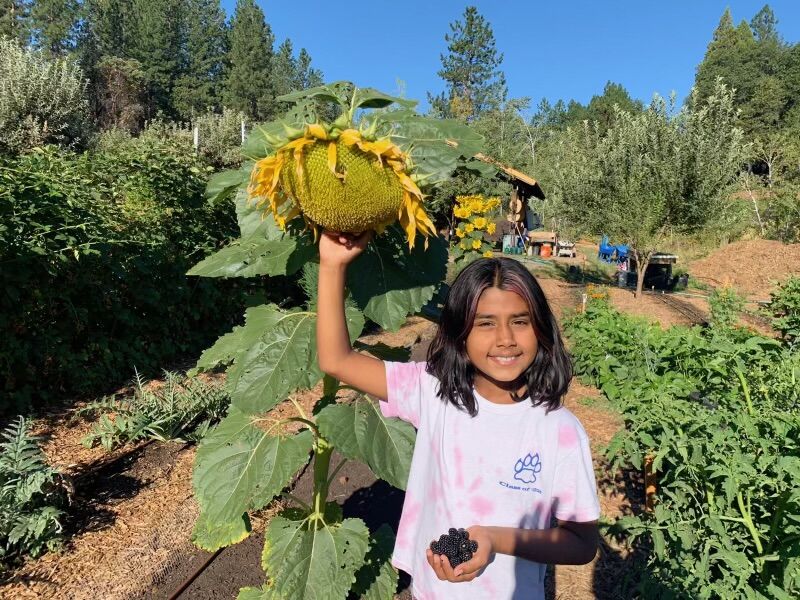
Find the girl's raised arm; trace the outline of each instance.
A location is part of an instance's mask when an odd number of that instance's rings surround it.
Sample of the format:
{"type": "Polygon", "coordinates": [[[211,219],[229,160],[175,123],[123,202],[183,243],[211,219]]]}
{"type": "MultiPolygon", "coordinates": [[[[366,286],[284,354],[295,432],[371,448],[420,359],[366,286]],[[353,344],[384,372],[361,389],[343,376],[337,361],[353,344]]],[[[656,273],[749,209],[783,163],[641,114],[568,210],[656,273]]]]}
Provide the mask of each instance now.
{"type": "Polygon", "coordinates": [[[319,242],[320,264],[318,287],[318,309],[317,332],[318,363],[322,371],[344,383],[381,399],[387,399],[387,388],[385,367],[382,361],[356,352],[351,346],[345,320],[344,305],[344,291],[347,266],[363,251],[370,238],[370,233],[365,233],[355,238],[332,232],[323,232],[319,242]]]}

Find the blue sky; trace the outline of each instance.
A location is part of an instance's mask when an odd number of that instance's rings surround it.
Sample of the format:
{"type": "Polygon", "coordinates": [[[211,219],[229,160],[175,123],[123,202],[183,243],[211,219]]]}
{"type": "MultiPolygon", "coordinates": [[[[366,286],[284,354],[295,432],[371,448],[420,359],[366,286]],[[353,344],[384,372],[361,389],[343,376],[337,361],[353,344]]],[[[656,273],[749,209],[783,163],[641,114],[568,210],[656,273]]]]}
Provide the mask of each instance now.
{"type": "MultiPolygon", "coordinates": [[[[674,90],[681,101],[691,89],[696,67],[726,6],[730,6],[734,21],[749,20],[764,4],[764,0],[753,1],[671,0],[548,0],[480,0],[472,2],[493,27],[498,50],[504,54],[502,68],[506,75],[510,97],[530,96],[534,106],[541,99],[575,99],[585,104],[593,95],[601,93],[607,80],[623,84],[633,96],[648,102],[654,92],[667,95],[674,90]]],[[[406,97],[420,99],[424,110],[427,91],[438,92],[444,88],[436,73],[441,68],[440,54],[446,51],[445,34],[449,32],[449,23],[459,19],[468,3],[452,0],[352,1],[347,4],[328,0],[301,0],[294,2],[258,0],[276,37],[276,45],[288,37],[297,49],[307,47],[315,66],[323,71],[326,81],[345,79],[396,94],[402,81],[406,97]]],[[[800,0],[774,0],[769,3],[778,18],[778,30],[787,42],[800,42],[800,0]]],[[[229,16],[237,0],[221,0],[229,16]]]]}

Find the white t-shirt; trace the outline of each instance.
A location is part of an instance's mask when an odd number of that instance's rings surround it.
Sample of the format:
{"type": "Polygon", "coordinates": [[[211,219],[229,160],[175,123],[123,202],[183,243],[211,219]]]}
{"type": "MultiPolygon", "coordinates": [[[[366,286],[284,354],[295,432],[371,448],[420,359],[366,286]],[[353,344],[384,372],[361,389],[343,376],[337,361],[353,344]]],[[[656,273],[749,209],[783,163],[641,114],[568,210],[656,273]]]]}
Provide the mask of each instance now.
{"type": "Polygon", "coordinates": [[[379,403],[384,416],[400,418],[413,424],[418,431],[392,563],[412,576],[412,595],[419,600],[535,600],[544,598],[545,565],[508,555],[496,554],[493,561],[472,582],[452,583],[439,580],[427,562],[426,551],[430,543],[451,528],[467,528],[474,525],[545,529],[551,527],[551,517],[579,523],[599,519],[599,506],[588,438],[578,419],[564,407],[546,414],[544,407],[533,407],[528,400],[514,404],[494,404],[475,393],[479,413],[475,417],[436,396],[439,381],[425,371],[425,363],[386,363],[388,401],[379,403]]]}

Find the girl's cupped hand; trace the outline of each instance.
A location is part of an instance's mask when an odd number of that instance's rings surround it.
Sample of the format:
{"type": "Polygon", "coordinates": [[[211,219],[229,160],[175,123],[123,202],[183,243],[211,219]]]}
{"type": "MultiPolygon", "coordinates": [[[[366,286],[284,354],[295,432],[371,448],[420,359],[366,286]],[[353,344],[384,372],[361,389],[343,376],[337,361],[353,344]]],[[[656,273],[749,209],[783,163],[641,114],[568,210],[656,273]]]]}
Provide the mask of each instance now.
{"type": "Polygon", "coordinates": [[[429,547],[426,551],[426,556],[429,564],[440,580],[456,583],[470,581],[481,574],[482,570],[491,560],[494,551],[492,539],[487,529],[480,526],[474,526],[467,529],[469,533],[469,539],[477,542],[478,548],[470,560],[453,568],[446,556],[433,553],[429,547]]]}
{"type": "Polygon", "coordinates": [[[369,231],[358,234],[352,234],[328,231],[324,231],[321,236],[319,242],[320,264],[336,266],[339,265],[346,265],[353,261],[358,255],[362,253],[372,236],[373,232],[369,231]]]}

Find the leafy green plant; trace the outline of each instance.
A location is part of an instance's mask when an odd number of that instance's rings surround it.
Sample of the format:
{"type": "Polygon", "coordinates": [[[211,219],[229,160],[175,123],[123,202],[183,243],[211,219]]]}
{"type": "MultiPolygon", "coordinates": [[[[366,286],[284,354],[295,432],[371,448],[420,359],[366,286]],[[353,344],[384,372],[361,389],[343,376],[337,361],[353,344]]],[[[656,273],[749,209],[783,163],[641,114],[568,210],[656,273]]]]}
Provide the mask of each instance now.
{"type": "Polygon", "coordinates": [[[206,435],[210,428],[221,420],[230,402],[228,395],[220,384],[205,383],[197,378],[186,378],[177,373],[165,371],[163,384],[159,387],[150,387],[137,371],[135,379],[133,395],[121,399],[107,398],[88,404],[77,415],[101,412],[100,420],[82,441],[84,446],[91,447],[98,443],[109,451],[119,446],[145,439],[196,441],[206,435]],[[113,413],[113,417],[109,417],[108,413],[113,413]]]}
{"type": "Polygon", "coordinates": [[[772,318],[771,322],[774,329],[780,332],[784,340],[794,346],[800,339],[800,277],[791,276],[776,289],[771,295],[771,299],[767,309],[772,318]]]}
{"type": "Polygon", "coordinates": [[[282,299],[300,294],[291,280],[277,278],[266,288],[257,281],[217,281],[186,277],[187,268],[237,235],[235,209],[225,203],[208,204],[203,195],[210,169],[194,152],[190,144],[173,139],[121,137],[117,135],[104,138],[100,149],[79,154],[50,146],[16,156],[0,156],[0,330],[11,332],[0,339],[0,413],[19,412],[69,394],[95,394],[117,381],[134,364],[148,376],[158,373],[162,364],[188,354],[198,353],[237,321],[250,294],[282,299]]]}
{"type": "Polygon", "coordinates": [[[0,153],[14,153],[26,151],[34,147],[50,143],[70,145],[86,140],[90,125],[86,117],[89,111],[86,93],[87,84],[81,69],[72,58],[51,58],[44,53],[30,48],[23,48],[10,39],[2,38],[0,42],[0,153]]]}
{"type": "Polygon", "coordinates": [[[620,314],[602,300],[592,300],[586,312],[571,319],[567,325],[578,374],[597,385],[622,413],[626,427],[611,441],[607,453],[613,468],[623,466],[641,469],[650,456],[659,487],[653,512],[621,518],[612,530],[626,535],[631,543],[643,543],[649,551],[648,567],[637,575],[642,597],[743,598],[791,598],[800,590],[800,500],[795,481],[800,472],[800,417],[797,410],[800,357],[774,340],[734,329],[721,333],[714,329],[673,327],[665,331],[646,322],[620,314]]]}
{"type": "Polygon", "coordinates": [[[739,312],[741,312],[744,306],[744,299],[730,286],[722,286],[713,290],[708,298],[711,315],[711,325],[719,329],[730,329],[737,321],[739,312]]]}
{"type": "Polygon", "coordinates": [[[37,443],[38,438],[31,436],[25,419],[20,416],[0,434],[0,514],[0,567],[4,567],[25,556],[36,557],[59,546],[62,538],[62,509],[66,502],[66,496],[57,471],[48,465],[45,457],[37,443]]]}
{"type": "MultiPolygon", "coordinates": [[[[247,309],[244,324],[233,329],[199,357],[197,372],[227,367],[227,386],[233,403],[225,419],[203,439],[198,449],[193,482],[201,512],[193,532],[194,543],[210,551],[242,540],[250,533],[249,511],[261,509],[290,484],[296,473],[311,461],[314,485],[311,498],[287,497],[293,506],[272,519],[267,528],[262,564],[269,579],[261,589],[247,588],[240,592],[240,599],[274,598],[340,600],[351,592],[366,598],[392,598],[398,575],[389,563],[393,535],[387,526],[370,533],[361,519],[343,518],[340,506],[328,500],[331,455],[334,449],[350,460],[364,461],[377,476],[398,487],[405,488],[415,437],[414,429],[405,422],[384,418],[373,401],[360,395],[350,403],[336,403],[343,385],[319,371],[316,347],[316,246],[300,217],[289,221],[282,232],[271,213],[264,216],[249,203],[246,189],[252,162],[239,171],[223,172],[211,179],[207,192],[212,203],[234,196],[242,237],[193,267],[192,275],[224,277],[282,276],[305,272],[300,281],[309,298],[303,305],[290,307],[267,304],[247,309]],[[309,414],[295,401],[295,416],[273,410],[294,391],[312,389],[322,380],[324,390],[309,414]]],[[[446,178],[478,150],[478,140],[466,126],[448,121],[428,121],[407,109],[387,110],[397,99],[370,89],[361,89],[348,84],[332,84],[284,97],[299,104],[283,120],[256,131],[245,144],[245,153],[254,158],[270,154],[272,132],[295,131],[316,120],[314,102],[335,102],[348,119],[361,117],[362,127],[388,136],[406,152],[424,177],[417,182],[428,187],[446,178]]],[[[410,251],[406,231],[394,224],[374,238],[349,269],[345,315],[351,340],[356,340],[368,319],[385,329],[396,330],[410,314],[419,312],[432,301],[447,272],[447,247],[441,238],[431,236],[425,249],[421,236],[410,251]]],[[[369,348],[376,355],[393,357],[397,352],[377,345],[369,348]]],[[[338,126],[360,127],[340,120],[338,126]]]]}

